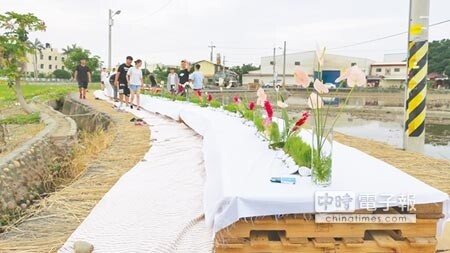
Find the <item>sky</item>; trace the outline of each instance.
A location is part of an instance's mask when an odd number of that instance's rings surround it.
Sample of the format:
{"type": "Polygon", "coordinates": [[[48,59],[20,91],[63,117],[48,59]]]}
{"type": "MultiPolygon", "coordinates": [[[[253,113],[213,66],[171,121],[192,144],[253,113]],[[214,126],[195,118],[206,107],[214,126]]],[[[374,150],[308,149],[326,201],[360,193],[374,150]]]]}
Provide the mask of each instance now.
{"type": "MultiPolygon", "coordinates": [[[[406,34],[392,38],[362,45],[339,49],[332,49],[355,43],[406,31],[408,24],[409,0],[233,0],[90,0],[0,0],[0,13],[11,11],[23,13],[31,12],[46,22],[47,28],[45,32],[34,33],[30,35],[31,39],[37,38],[44,43],[49,43],[60,50],[68,45],[74,44],[90,50],[94,54],[99,55],[106,66],[108,57],[108,9],[121,10],[121,14],[114,16],[112,35],[112,65],[123,62],[127,54],[151,63],[178,64],[182,58],[193,62],[210,58],[210,43],[214,43],[214,62],[217,52],[225,58],[225,65],[230,66],[251,63],[259,65],[261,56],[273,55],[273,47],[283,47],[283,41],[287,42],[287,53],[315,50],[317,44],[327,47],[329,53],[369,58],[378,61],[382,61],[384,54],[406,52],[407,38],[406,34]]],[[[430,0],[430,24],[450,19],[450,0],[430,0]]],[[[450,22],[429,28],[429,40],[438,40],[450,37],[450,22]]],[[[278,49],[277,54],[283,51],[278,49]]]]}

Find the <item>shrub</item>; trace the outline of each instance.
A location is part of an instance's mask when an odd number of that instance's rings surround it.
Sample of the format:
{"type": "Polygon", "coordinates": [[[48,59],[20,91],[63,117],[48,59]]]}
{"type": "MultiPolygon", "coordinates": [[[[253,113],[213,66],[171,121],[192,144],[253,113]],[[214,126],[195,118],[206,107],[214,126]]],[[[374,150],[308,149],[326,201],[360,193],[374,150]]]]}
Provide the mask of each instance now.
{"type": "Polygon", "coordinates": [[[235,113],[238,112],[239,109],[237,104],[233,103],[229,104],[228,104],[224,106],[224,109],[231,112],[235,113]]]}
{"type": "Polygon", "coordinates": [[[210,103],[210,106],[214,108],[218,108],[221,107],[222,104],[220,104],[222,103],[216,100],[212,100],[210,103]]]}

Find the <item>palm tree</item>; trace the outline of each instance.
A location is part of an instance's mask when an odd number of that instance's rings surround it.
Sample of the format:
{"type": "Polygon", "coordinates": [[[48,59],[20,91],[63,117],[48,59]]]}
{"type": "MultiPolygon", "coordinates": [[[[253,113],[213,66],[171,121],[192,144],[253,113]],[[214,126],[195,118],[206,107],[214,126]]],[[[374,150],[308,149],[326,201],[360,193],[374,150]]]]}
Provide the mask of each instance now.
{"type": "Polygon", "coordinates": [[[70,45],[72,46],[66,46],[66,48],[63,48],[62,51],[64,55],[67,55],[78,47],[76,46],[78,45],[74,44],[70,45]]]}
{"type": "Polygon", "coordinates": [[[36,38],[34,42],[30,42],[30,45],[34,52],[33,66],[34,68],[34,78],[36,79],[38,74],[36,73],[38,72],[37,67],[37,52],[42,53],[43,48],[44,50],[44,45],[36,38]]]}

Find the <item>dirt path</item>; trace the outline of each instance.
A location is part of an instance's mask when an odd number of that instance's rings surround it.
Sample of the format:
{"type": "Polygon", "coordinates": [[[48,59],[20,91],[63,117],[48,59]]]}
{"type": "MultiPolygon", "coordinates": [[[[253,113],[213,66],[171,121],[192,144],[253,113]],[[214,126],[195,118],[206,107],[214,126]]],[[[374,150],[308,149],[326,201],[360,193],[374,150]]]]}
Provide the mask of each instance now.
{"type": "MultiPolygon", "coordinates": [[[[433,158],[423,155],[404,151],[382,143],[337,133],[334,138],[341,143],[358,149],[366,153],[384,161],[402,170],[428,184],[450,195],[450,161],[442,160],[433,158]]],[[[450,222],[448,222],[443,237],[439,242],[438,249],[446,249],[450,250],[450,222]]]]}
{"type": "Polygon", "coordinates": [[[106,134],[110,136],[112,144],[103,151],[89,163],[84,174],[72,184],[41,201],[41,207],[35,215],[10,231],[0,235],[0,252],[55,252],[66,240],[84,219],[95,205],[119,178],[139,161],[149,149],[150,132],[149,128],[135,126],[129,122],[133,115],[126,113],[120,113],[111,108],[110,104],[94,99],[92,95],[88,94],[87,102],[97,111],[106,113],[114,120],[106,134]]]}

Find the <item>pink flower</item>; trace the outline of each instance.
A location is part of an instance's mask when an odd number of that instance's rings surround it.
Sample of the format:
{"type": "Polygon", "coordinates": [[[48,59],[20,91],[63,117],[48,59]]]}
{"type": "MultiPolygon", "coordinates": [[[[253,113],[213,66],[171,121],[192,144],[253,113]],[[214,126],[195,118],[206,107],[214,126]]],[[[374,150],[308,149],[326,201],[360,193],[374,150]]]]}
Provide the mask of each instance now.
{"type": "Polygon", "coordinates": [[[273,116],[273,112],[272,105],[270,103],[270,101],[266,100],[264,103],[264,107],[266,111],[267,115],[267,116],[271,121],[273,116]]]}
{"type": "Polygon", "coordinates": [[[272,119],[270,118],[265,118],[263,121],[263,125],[266,126],[272,123],[272,119]]]}
{"type": "Polygon", "coordinates": [[[251,101],[249,105],[249,110],[253,111],[255,107],[255,102],[253,101],[251,101]]]}
{"type": "Polygon", "coordinates": [[[288,106],[288,104],[281,101],[277,101],[277,106],[281,108],[287,108],[288,106]]]}
{"type": "Polygon", "coordinates": [[[264,89],[260,87],[257,91],[257,99],[256,104],[261,106],[264,107],[264,104],[267,99],[267,95],[265,93],[264,89]]]}
{"type": "Polygon", "coordinates": [[[314,83],[314,87],[316,91],[320,94],[325,94],[329,92],[328,86],[327,88],[320,80],[316,79],[314,83]]]}
{"type": "Polygon", "coordinates": [[[313,91],[310,96],[308,100],[308,106],[312,109],[317,109],[323,107],[324,103],[321,97],[315,93],[313,91]]]}
{"type": "Polygon", "coordinates": [[[238,104],[242,103],[241,102],[240,98],[238,96],[234,96],[234,98],[233,98],[235,103],[238,104]]]}
{"type": "Polygon", "coordinates": [[[340,82],[344,80],[346,80],[347,84],[349,87],[360,86],[364,86],[367,82],[365,74],[356,64],[349,69],[344,72],[340,77],[336,79],[336,82],[340,82]]]}
{"type": "Polygon", "coordinates": [[[213,98],[211,94],[208,94],[207,99],[208,102],[211,102],[213,98]]]}
{"type": "Polygon", "coordinates": [[[310,80],[310,79],[306,72],[299,68],[300,69],[295,70],[294,75],[295,80],[296,84],[304,88],[306,88],[309,86],[310,80]]]}

